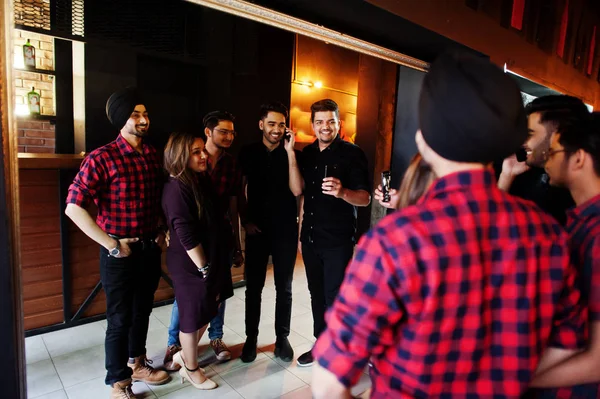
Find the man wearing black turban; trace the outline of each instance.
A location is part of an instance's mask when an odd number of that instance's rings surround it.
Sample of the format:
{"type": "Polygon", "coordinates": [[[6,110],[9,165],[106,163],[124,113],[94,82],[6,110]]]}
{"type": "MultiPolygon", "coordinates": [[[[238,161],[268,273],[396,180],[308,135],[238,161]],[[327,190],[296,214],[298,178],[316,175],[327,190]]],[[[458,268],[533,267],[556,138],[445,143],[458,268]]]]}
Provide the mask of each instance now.
{"type": "Polygon", "coordinates": [[[349,388],[356,383],[371,359],[372,398],[410,397],[415,398],[518,398],[525,392],[553,327],[577,332],[584,321],[575,282],[576,272],[569,261],[566,235],[555,220],[531,203],[509,195],[498,188],[490,164],[494,159],[506,157],[522,144],[527,136],[526,118],[518,88],[514,82],[486,59],[454,53],[444,55],[434,62],[424,80],[419,104],[420,124],[416,137],[419,152],[438,178],[417,205],[407,207],[388,216],[362,238],[348,267],[343,285],[327,319],[328,328],[317,341],[314,351],[318,364],[313,374],[312,387],[315,398],[347,397],[349,388]]]}
{"type": "Polygon", "coordinates": [[[126,88],[111,95],[106,104],[106,115],[119,134],[116,140],[90,153],[83,162],[79,172],[69,190],[66,213],[82,231],[101,246],[100,265],[100,277],[106,296],[106,310],[107,324],[105,348],[107,374],[105,383],[112,386],[111,398],[119,398],[123,395],[134,397],[131,390],[132,380],[154,385],[165,383],[170,378],[166,372],[154,370],[148,363],[146,357],[146,340],[150,315],[161,272],[161,247],[164,235],[159,225],[161,212],[162,170],[156,150],[144,142],[150,122],[146,108],[137,91],[132,88],[126,88]],[[86,208],[92,201],[96,203],[98,210],[96,221],[92,219],[86,208]]]}

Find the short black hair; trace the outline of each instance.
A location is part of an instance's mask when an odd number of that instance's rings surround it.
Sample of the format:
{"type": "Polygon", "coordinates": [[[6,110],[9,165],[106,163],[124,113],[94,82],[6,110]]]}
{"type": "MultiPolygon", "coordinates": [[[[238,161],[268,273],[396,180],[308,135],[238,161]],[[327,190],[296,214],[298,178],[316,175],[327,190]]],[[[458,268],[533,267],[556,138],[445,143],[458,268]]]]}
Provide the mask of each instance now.
{"type": "Polygon", "coordinates": [[[324,99],[311,104],[311,122],[314,122],[314,117],[316,112],[320,112],[329,111],[334,112],[339,120],[339,109],[338,104],[334,101],[330,99],[324,99]]]}
{"type": "Polygon", "coordinates": [[[280,102],[273,102],[266,104],[262,104],[260,110],[260,120],[265,119],[268,115],[269,112],[274,112],[282,114],[287,121],[289,114],[288,109],[285,105],[280,102]]]}
{"type": "Polygon", "coordinates": [[[203,123],[204,127],[212,131],[219,123],[221,121],[229,121],[233,123],[235,121],[235,117],[230,113],[226,111],[212,111],[205,115],[203,119],[203,123]]]}
{"type": "Polygon", "coordinates": [[[540,123],[546,127],[547,135],[555,131],[564,130],[566,126],[573,123],[577,120],[587,120],[590,114],[588,109],[581,99],[572,96],[564,95],[550,95],[537,98],[525,106],[526,115],[529,116],[534,113],[540,113],[540,123]]]}
{"type": "Polygon", "coordinates": [[[565,151],[568,155],[572,154],[579,150],[583,150],[592,157],[595,173],[600,178],[600,113],[595,113],[585,120],[570,119],[558,133],[560,134],[558,142],[564,147],[565,151]]]}

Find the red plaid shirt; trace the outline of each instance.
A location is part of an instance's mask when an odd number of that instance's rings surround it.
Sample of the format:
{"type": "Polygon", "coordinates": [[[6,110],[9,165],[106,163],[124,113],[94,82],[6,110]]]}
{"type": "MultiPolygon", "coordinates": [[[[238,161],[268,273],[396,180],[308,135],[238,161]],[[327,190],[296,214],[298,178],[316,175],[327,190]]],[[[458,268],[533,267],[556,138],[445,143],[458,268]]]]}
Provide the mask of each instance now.
{"type": "Polygon", "coordinates": [[[230,222],[228,210],[231,197],[237,197],[242,189],[242,177],[241,170],[238,166],[235,158],[226,152],[223,152],[219,159],[217,160],[216,165],[212,165],[209,158],[207,165],[210,177],[214,188],[216,192],[222,208],[225,212],[225,218],[230,222]]]}
{"type": "Polygon", "coordinates": [[[438,180],[419,205],[396,212],[384,219],[362,239],[347,272],[337,300],[328,314],[328,328],[319,339],[314,351],[320,365],[330,371],[347,387],[355,384],[368,361],[372,361],[373,398],[518,398],[526,389],[548,340],[554,318],[557,325],[577,329],[582,323],[575,269],[570,266],[566,235],[552,218],[544,214],[534,204],[511,196],[499,190],[490,171],[470,171],[450,175],[438,180]]]}
{"type": "MultiPolygon", "coordinates": [[[[566,229],[569,235],[569,241],[571,249],[571,258],[573,263],[577,268],[580,274],[580,285],[583,302],[588,305],[588,316],[590,321],[600,321],[600,271],[600,195],[567,212],[567,220],[566,229]]],[[[587,399],[600,398],[600,384],[586,384],[556,389],[543,389],[537,390],[537,399],[555,398],[560,399],[587,399]]]]}
{"type": "Polygon", "coordinates": [[[107,233],[123,237],[138,237],[156,233],[161,213],[161,202],[162,178],[160,161],[155,149],[147,144],[143,144],[143,154],[138,153],[120,134],[116,140],[91,152],[84,160],[77,175],[69,189],[66,203],[72,203],[84,208],[93,200],[98,208],[96,223],[107,233]]]}

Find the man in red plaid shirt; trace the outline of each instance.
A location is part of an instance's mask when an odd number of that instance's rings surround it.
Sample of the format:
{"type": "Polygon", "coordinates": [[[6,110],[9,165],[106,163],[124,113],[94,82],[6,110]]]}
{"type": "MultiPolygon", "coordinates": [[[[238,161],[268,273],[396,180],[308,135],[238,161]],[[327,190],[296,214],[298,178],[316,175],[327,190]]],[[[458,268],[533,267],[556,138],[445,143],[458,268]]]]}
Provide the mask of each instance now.
{"type": "Polygon", "coordinates": [[[420,102],[420,129],[415,136],[419,151],[439,178],[418,205],[404,209],[385,218],[360,241],[335,304],[328,315],[328,328],[317,341],[315,352],[318,363],[312,382],[314,396],[318,398],[349,397],[349,388],[357,382],[370,359],[373,398],[519,398],[526,390],[544,348],[549,341],[553,324],[563,347],[575,347],[581,343],[582,311],[578,305],[580,294],[575,284],[576,272],[570,264],[567,237],[558,224],[532,203],[511,196],[498,189],[489,163],[512,153],[526,140],[527,125],[519,91],[515,83],[487,60],[464,54],[445,54],[435,62],[424,79],[420,102]]]}
{"type": "Polygon", "coordinates": [[[170,379],[166,372],[154,370],[146,357],[146,341],[150,315],[161,272],[161,246],[165,236],[159,227],[161,211],[162,169],[155,149],[144,142],[150,123],[147,110],[135,89],[129,88],[113,93],[106,105],[106,113],[113,126],[120,131],[116,140],[90,153],[85,159],[68,192],[66,213],[83,232],[100,245],[100,277],[106,296],[107,329],[105,346],[107,374],[105,382],[113,387],[110,398],[134,397],[131,391],[132,379],[154,385],[165,383],[170,379]],[[85,208],[93,201],[99,210],[95,222],[85,208]]]}

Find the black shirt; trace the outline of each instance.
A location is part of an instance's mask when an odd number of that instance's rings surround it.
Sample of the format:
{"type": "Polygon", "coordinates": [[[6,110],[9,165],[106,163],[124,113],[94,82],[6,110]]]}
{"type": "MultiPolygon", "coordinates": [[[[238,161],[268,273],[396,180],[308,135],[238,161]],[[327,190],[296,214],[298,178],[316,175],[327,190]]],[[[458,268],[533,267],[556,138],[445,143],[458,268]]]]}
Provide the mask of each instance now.
{"type": "Polygon", "coordinates": [[[318,140],[304,148],[302,156],[302,172],[305,184],[304,201],[304,215],[301,233],[301,242],[306,243],[312,243],[318,247],[333,248],[347,244],[355,241],[357,209],[346,201],[322,193],[322,185],[325,174],[325,170],[327,166],[327,176],[339,178],[343,187],[352,190],[363,190],[370,192],[366,155],[359,147],[343,140],[339,136],[324,150],[320,152],[318,140]]]}
{"type": "MultiPolygon", "coordinates": [[[[552,216],[563,226],[566,224],[566,214],[567,210],[576,205],[575,204],[568,190],[564,188],[554,187],[549,184],[549,177],[542,168],[533,167],[520,175],[516,176],[509,190],[510,194],[533,202],[539,206],[542,210],[552,216]]],[[[498,161],[493,165],[496,170],[496,176],[498,179],[502,168],[502,161],[498,161]]]]}
{"type": "Polygon", "coordinates": [[[566,211],[575,205],[575,204],[568,190],[563,188],[556,187],[549,185],[549,177],[542,168],[533,168],[516,177],[509,191],[512,195],[532,201],[538,205],[543,210],[554,217],[560,224],[564,226],[566,222],[566,211]]]}
{"type": "MultiPolygon", "coordinates": [[[[275,231],[279,233],[292,233],[297,234],[297,201],[289,187],[289,165],[287,152],[282,143],[276,149],[269,151],[262,141],[243,147],[239,155],[239,163],[243,174],[247,179],[247,196],[248,200],[247,221],[255,224],[263,231],[275,231]]],[[[295,150],[297,162],[300,158],[300,152],[295,150]]]]}

